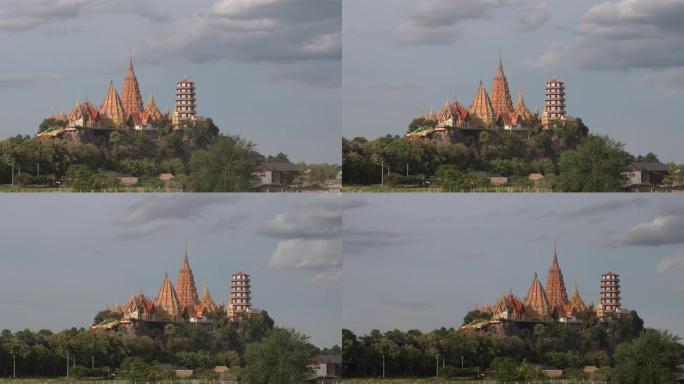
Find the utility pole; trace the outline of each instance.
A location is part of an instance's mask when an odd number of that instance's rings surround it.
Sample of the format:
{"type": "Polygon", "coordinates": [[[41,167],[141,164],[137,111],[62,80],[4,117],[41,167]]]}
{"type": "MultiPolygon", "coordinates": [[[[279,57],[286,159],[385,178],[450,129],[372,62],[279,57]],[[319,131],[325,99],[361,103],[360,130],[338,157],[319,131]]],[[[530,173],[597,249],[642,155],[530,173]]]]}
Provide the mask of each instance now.
{"type": "Polygon", "coordinates": [[[382,353],[382,373],[383,381],[385,378],[385,355],[383,351],[382,353]]]}
{"type": "Polygon", "coordinates": [[[11,180],[12,180],[11,184],[14,185],[14,181],[15,167],[15,163],[13,159],[12,166],[12,175],[11,180]]]}
{"type": "Polygon", "coordinates": [[[409,174],[409,165],[407,162],[406,167],[406,175],[408,178],[409,174]]]}
{"type": "Polygon", "coordinates": [[[384,185],[384,160],[382,160],[381,163],[381,185],[384,185]]]}
{"type": "Polygon", "coordinates": [[[66,358],[66,376],[68,379],[69,375],[69,355],[67,351],[66,358]]]}
{"type": "Polygon", "coordinates": [[[463,370],[464,366],[464,357],[462,354],[461,359],[461,367],[463,370]]]}
{"type": "Polygon", "coordinates": [[[16,379],[16,352],[13,351],[12,353],[13,361],[13,378],[16,379]]]}
{"type": "Polygon", "coordinates": [[[93,354],[92,356],[91,365],[91,369],[94,369],[95,359],[93,354]]]}
{"type": "Polygon", "coordinates": [[[40,176],[40,164],[38,163],[36,164],[37,168],[37,176],[40,176]]]}
{"type": "Polygon", "coordinates": [[[436,376],[434,377],[439,378],[439,353],[437,353],[436,358],[436,376]]]}

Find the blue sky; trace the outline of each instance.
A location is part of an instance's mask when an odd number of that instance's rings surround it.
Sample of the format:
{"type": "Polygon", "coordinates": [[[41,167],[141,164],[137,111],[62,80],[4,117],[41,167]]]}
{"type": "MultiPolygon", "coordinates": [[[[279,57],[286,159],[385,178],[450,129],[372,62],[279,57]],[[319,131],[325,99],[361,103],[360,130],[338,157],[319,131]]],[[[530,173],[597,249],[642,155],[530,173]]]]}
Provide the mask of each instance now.
{"type": "Polygon", "coordinates": [[[279,326],[293,327],[309,336],[314,344],[324,348],[340,343],[341,311],[340,297],[341,241],[339,233],[341,225],[340,197],[332,195],[182,195],[129,195],[125,196],[85,195],[30,194],[4,197],[0,205],[5,219],[0,222],[3,239],[3,250],[0,261],[0,329],[51,329],[56,331],[72,327],[89,326],[96,313],[106,305],[124,304],[131,295],[141,290],[150,297],[155,298],[166,271],[174,283],[184,255],[184,243],[187,239],[189,260],[199,291],[207,281],[213,299],[218,303],[228,297],[230,276],[242,269],[252,274],[253,306],[268,311],[279,326]]]}
{"type": "Polygon", "coordinates": [[[87,99],[100,106],[111,78],[119,91],[127,66],[129,48],[133,54],[135,69],[145,101],[151,89],[159,106],[173,108],[175,82],[188,76],[196,82],[199,115],[213,118],[223,132],[240,135],[257,143],[259,151],[265,154],[287,153],[293,161],[340,163],[341,102],[341,0],[195,0],[191,2],[175,0],[7,0],[0,3],[0,43],[5,53],[0,64],[0,137],[35,133],[40,122],[51,113],[68,112],[78,99],[87,99]]]}
{"type": "Polygon", "coordinates": [[[439,111],[447,99],[457,98],[463,104],[470,105],[480,79],[490,89],[501,49],[505,71],[513,97],[522,89],[529,109],[543,108],[543,84],[554,76],[566,81],[568,114],[582,118],[593,132],[612,136],[625,144],[629,151],[636,154],[657,153],[663,161],[684,162],[680,144],[684,139],[680,109],[684,83],[684,32],[681,21],[684,16],[684,2],[677,0],[562,1],[558,0],[424,0],[379,0],[373,1],[345,0],[343,4],[343,85],[344,119],[343,136],[348,137],[362,136],[373,138],[390,134],[403,134],[411,120],[422,112],[439,111]]]}
{"type": "Polygon", "coordinates": [[[501,294],[511,289],[516,295],[524,297],[536,271],[544,283],[553,255],[553,245],[556,240],[559,262],[569,294],[575,280],[585,303],[598,302],[600,277],[603,272],[613,271],[621,275],[623,307],[636,310],[649,327],[664,329],[684,336],[684,242],[684,203],[679,196],[667,195],[640,196],[609,194],[564,195],[544,194],[516,195],[473,194],[461,195],[419,194],[376,195],[345,196],[343,243],[345,257],[343,271],[343,326],[363,335],[371,330],[413,329],[430,330],[441,327],[458,327],[466,313],[477,305],[494,304],[501,294]]]}

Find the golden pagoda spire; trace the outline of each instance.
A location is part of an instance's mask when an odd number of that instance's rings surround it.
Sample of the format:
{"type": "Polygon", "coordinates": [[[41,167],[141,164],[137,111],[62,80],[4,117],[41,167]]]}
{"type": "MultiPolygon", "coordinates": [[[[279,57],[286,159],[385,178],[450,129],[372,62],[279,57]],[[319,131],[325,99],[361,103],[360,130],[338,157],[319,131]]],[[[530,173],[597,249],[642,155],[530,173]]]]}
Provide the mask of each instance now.
{"type": "Polygon", "coordinates": [[[203,307],[205,311],[207,310],[211,312],[216,312],[218,309],[217,305],[215,304],[210,295],[207,282],[205,282],[200,300],[200,305],[203,307]]]}
{"type": "Polygon", "coordinates": [[[145,113],[148,117],[154,121],[158,120],[161,116],[161,113],[158,108],[155,101],[154,96],[152,91],[150,91],[147,102],[145,108],[145,113]]]}
{"type": "Polygon", "coordinates": [[[549,309],[548,302],[545,291],[540,281],[539,281],[537,273],[535,272],[533,280],[525,298],[524,303],[525,308],[531,318],[536,319],[543,319],[549,317],[549,309]]]}
{"type": "Polygon", "coordinates": [[[574,310],[582,311],[586,311],[587,310],[587,306],[586,305],[581,298],[577,285],[576,281],[574,281],[572,294],[569,305],[574,310]]]}
{"type": "Polygon", "coordinates": [[[515,112],[525,120],[531,119],[532,115],[525,103],[522,89],[520,89],[517,98],[514,108],[514,112],[515,112]]]}
{"type": "Polygon", "coordinates": [[[165,273],[164,279],[155,301],[155,306],[163,313],[161,314],[173,318],[177,318],[181,314],[181,310],[179,300],[175,290],[168,277],[168,273],[165,273]]]}
{"type": "Polygon", "coordinates": [[[114,125],[119,126],[123,125],[125,123],[126,119],[124,108],[120,98],[112,81],[110,79],[110,83],[105,97],[100,108],[102,114],[104,115],[112,121],[114,125]]]}
{"type": "Polygon", "coordinates": [[[481,80],[480,80],[478,88],[469,110],[470,115],[478,118],[485,128],[491,127],[494,124],[496,116],[493,109],[491,100],[484,87],[481,80]]]}

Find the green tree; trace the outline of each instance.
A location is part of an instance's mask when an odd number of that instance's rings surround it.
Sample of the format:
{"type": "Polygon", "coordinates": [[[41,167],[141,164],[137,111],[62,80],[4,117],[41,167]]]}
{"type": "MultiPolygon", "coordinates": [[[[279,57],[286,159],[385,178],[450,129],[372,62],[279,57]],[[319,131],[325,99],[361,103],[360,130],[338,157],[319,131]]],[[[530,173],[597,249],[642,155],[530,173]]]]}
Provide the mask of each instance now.
{"type": "Polygon", "coordinates": [[[189,165],[190,172],[189,187],[196,192],[236,192],[249,190],[256,182],[256,170],[261,161],[261,156],[255,150],[255,145],[251,142],[236,136],[220,136],[203,150],[197,150],[192,154],[189,165]]]}
{"type": "Polygon", "coordinates": [[[502,383],[513,382],[517,380],[517,373],[516,371],[518,367],[517,363],[512,358],[508,357],[497,357],[492,361],[491,366],[492,370],[494,370],[497,383],[502,383]]]}
{"type": "Polygon", "coordinates": [[[647,329],[637,338],[627,343],[619,344],[615,352],[615,363],[614,375],[621,383],[632,384],[646,384],[671,383],[675,381],[678,365],[683,356],[684,347],[679,342],[679,338],[665,331],[647,329]]]}
{"type": "Polygon", "coordinates": [[[626,180],[625,169],[629,156],[624,150],[624,145],[606,136],[589,135],[575,150],[562,152],[559,164],[560,174],[560,187],[567,192],[609,192],[621,190],[626,180]]]}
{"type": "Polygon", "coordinates": [[[275,328],[268,337],[261,342],[248,345],[245,356],[246,364],[245,375],[250,384],[298,384],[303,382],[311,376],[312,372],[310,367],[313,349],[309,343],[307,337],[291,329],[275,328]]]}

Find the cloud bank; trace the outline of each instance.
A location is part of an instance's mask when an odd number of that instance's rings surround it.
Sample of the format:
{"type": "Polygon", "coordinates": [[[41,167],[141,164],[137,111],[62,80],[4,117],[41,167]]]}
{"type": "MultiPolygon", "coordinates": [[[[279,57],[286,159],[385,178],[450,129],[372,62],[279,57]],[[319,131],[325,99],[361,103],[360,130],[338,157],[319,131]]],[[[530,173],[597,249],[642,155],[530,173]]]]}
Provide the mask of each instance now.
{"type": "Polygon", "coordinates": [[[281,239],[271,257],[268,265],[273,268],[309,270],[314,273],[313,280],[329,285],[339,285],[340,281],[343,257],[342,248],[342,200],[337,196],[323,196],[313,202],[306,205],[296,207],[292,210],[277,215],[262,226],[261,233],[266,236],[281,239]]]}

